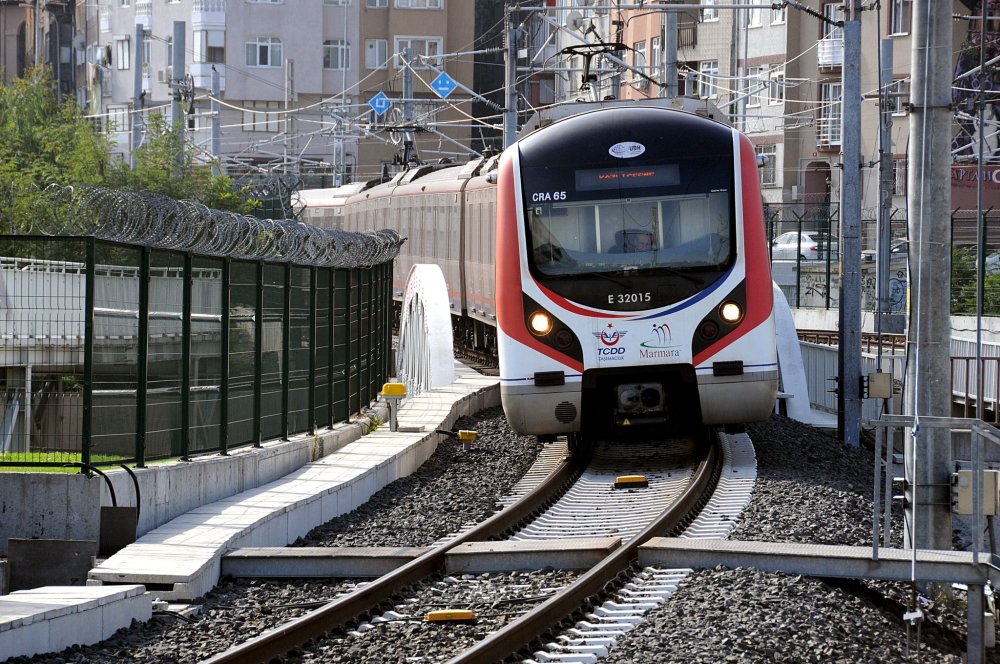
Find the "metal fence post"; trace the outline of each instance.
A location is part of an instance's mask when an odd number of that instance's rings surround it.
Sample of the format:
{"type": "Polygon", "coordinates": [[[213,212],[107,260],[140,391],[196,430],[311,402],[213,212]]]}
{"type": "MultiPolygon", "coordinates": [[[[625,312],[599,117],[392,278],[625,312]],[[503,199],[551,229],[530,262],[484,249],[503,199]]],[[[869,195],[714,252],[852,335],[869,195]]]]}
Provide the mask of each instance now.
{"type": "Polygon", "coordinates": [[[150,260],[151,250],[149,246],[141,247],[138,293],[138,308],[137,355],[136,432],[134,453],[136,466],[140,468],[145,467],[147,417],[148,375],[149,299],[150,279],[150,260]]]}
{"type": "Polygon", "coordinates": [[[229,418],[230,342],[231,276],[231,258],[225,257],[222,264],[221,333],[220,392],[219,390],[220,405],[219,443],[220,455],[228,455],[229,418]]]}
{"type": "Polygon", "coordinates": [[[96,239],[91,236],[86,238],[85,260],[86,268],[84,314],[84,350],[83,407],[81,429],[81,462],[89,466],[92,460],[93,422],[94,347],[95,339],[94,321],[96,266],[96,239]]]}
{"type": "Polygon", "coordinates": [[[191,323],[192,309],[192,270],[193,256],[191,252],[184,252],[182,287],[183,291],[182,308],[182,369],[181,394],[181,457],[184,461],[189,459],[190,447],[190,436],[191,354],[191,343],[192,327],[191,323]]]}
{"type": "Polygon", "coordinates": [[[254,447],[260,447],[262,442],[261,426],[262,412],[262,404],[261,391],[263,351],[264,279],[264,261],[257,262],[254,324],[255,322],[254,343],[254,374],[253,397],[253,424],[252,439],[254,447]]]}
{"type": "Polygon", "coordinates": [[[317,267],[309,267],[310,287],[309,330],[309,367],[308,374],[309,378],[308,397],[308,411],[307,426],[310,434],[316,434],[316,398],[315,391],[317,354],[316,350],[317,334],[316,326],[317,320],[316,312],[317,304],[317,267]]]}
{"type": "Polygon", "coordinates": [[[291,282],[291,264],[287,262],[284,265],[284,278],[282,324],[282,379],[281,408],[281,437],[284,441],[289,439],[289,394],[290,372],[290,346],[291,296],[290,292],[291,282]]]}
{"type": "Polygon", "coordinates": [[[329,420],[329,428],[333,427],[336,420],[334,409],[335,400],[334,395],[335,378],[334,373],[335,360],[334,356],[335,332],[335,310],[336,271],[332,268],[324,268],[329,272],[328,283],[328,296],[326,305],[328,309],[328,368],[327,375],[328,387],[327,391],[329,420]]]}

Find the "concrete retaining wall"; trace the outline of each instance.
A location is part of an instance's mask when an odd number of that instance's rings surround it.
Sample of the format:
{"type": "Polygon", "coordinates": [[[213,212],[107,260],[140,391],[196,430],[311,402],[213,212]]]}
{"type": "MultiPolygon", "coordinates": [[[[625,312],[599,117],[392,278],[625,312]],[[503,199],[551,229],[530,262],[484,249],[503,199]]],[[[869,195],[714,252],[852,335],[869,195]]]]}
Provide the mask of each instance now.
{"type": "MultiPolygon", "coordinates": [[[[195,508],[276,480],[312,461],[331,453],[367,433],[368,420],[364,418],[356,422],[340,424],[315,436],[303,435],[290,440],[265,443],[261,449],[241,449],[225,457],[216,455],[134,470],[138,480],[140,495],[138,537],[195,508]]],[[[111,495],[103,478],[96,476],[89,478],[81,474],[43,473],[2,473],[0,484],[0,556],[7,556],[7,538],[71,539],[98,540],[100,531],[100,507],[112,505],[111,495]]],[[[134,483],[122,469],[103,469],[111,481],[119,506],[136,506],[134,483]]],[[[383,422],[388,420],[388,412],[382,407],[375,410],[383,422]]]]}

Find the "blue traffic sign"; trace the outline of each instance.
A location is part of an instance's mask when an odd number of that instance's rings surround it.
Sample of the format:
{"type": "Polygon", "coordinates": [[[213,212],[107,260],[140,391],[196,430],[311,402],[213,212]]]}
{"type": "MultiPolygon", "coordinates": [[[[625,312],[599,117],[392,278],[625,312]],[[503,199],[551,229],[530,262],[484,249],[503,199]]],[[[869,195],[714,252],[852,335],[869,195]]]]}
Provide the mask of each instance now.
{"type": "Polygon", "coordinates": [[[445,72],[441,72],[434,80],[431,84],[432,89],[442,98],[447,98],[458,86],[457,82],[445,72]]]}
{"type": "Polygon", "coordinates": [[[380,92],[372,98],[368,103],[375,112],[377,116],[381,117],[383,115],[390,109],[393,103],[391,99],[383,92],[380,92]]]}

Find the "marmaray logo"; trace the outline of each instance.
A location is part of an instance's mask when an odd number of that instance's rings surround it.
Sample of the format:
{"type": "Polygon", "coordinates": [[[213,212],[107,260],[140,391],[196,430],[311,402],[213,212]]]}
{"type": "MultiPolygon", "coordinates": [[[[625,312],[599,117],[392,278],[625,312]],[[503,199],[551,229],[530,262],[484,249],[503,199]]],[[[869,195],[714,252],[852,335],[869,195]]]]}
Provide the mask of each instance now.
{"type": "Polygon", "coordinates": [[[662,323],[653,327],[651,337],[645,341],[640,343],[640,348],[639,353],[640,359],[660,359],[680,357],[679,344],[672,344],[672,333],[667,323],[662,323]]]}
{"type": "Polygon", "coordinates": [[[640,346],[648,348],[666,348],[672,346],[672,334],[668,323],[662,323],[658,325],[654,325],[650,338],[640,344],[640,346]]]}

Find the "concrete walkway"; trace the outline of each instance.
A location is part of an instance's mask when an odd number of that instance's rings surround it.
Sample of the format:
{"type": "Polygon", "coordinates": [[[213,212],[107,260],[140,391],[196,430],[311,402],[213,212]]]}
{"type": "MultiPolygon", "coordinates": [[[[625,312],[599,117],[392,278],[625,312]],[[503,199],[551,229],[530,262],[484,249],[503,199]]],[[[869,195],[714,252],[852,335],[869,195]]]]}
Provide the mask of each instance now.
{"type": "Polygon", "coordinates": [[[499,404],[498,381],[457,364],[455,383],[406,400],[399,412],[399,432],[389,432],[387,424],[316,462],[309,463],[281,479],[194,509],[147,533],[90,571],[87,587],[48,587],[31,591],[46,598],[33,609],[20,592],[0,598],[0,655],[7,657],[56,651],[74,643],[96,643],[134,619],[149,619],[153,598],[169,601],[190,600],[208,593],[220,579],[222,554],[239,547],[285,546],[327,520],[355,509],[388,483],[412,473],[433,453],[442,437],[434,429],[450,429],[458,418],[499,404]],[[95,602],[87,592],[98,594],[106,612],[122,619],[111,631],[95,628],[94,616],[82,608],[95,602]],[[57,618],[67,623],[58,629],[75,640],[66,643],[38,638],[38,624],[57,618]],[[26,636],[29,628],[37,636],[26,636]]]}

